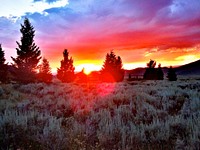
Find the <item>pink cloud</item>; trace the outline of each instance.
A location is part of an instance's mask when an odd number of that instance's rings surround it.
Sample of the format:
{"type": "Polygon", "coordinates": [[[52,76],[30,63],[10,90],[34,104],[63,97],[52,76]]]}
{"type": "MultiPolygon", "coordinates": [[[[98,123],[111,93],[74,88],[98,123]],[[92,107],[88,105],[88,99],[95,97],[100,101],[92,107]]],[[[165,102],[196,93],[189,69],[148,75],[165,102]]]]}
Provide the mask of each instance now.
{"type": "MultiPolygon", "coordinates": [[[[124,54],[123,58],[129,63],[131,62],[130,54],[138,53],[137,61],[142,60],[146,52],[151,53],[153,48],[158,48],[160,56],[170,49],[176,49],[178,54],[182,48],[189,48],[194,47],[200,44],[200,15],[199,11],[200,7],[200,2],[196,0],[191,1],[171,0],[162,1],[164,0],[110,0],[106,1],[94,0],[70,0],[68,5],[65,7],[45,10],[49,14],[45,16],[37,13],[28,15],[36,31],[35,41],[41,49],[46,58],[57,61],[62,58],[62,52],[64,48],[67,48],[74,57],[79,60],[104,59],[104,55],[111,49],[116,49],[119,53],[124,54]]],[[[11,39],[12,27],[17,25],[20,27],[19,22],[24,20],[20,20],[15,24],[6,23],[4,19],[3,23],[10,24],[0,33],[0,37],[6,39],[1,43],[11,43],[11,40],[20,40],[19,36],[11,39]],[[7,29],[9,34],[6,34],[7,29]]],[[[10,48],[15,48],[12,43],[10,48]]],[[[5,44],[8,48],[9,44],[5,44]]]]}

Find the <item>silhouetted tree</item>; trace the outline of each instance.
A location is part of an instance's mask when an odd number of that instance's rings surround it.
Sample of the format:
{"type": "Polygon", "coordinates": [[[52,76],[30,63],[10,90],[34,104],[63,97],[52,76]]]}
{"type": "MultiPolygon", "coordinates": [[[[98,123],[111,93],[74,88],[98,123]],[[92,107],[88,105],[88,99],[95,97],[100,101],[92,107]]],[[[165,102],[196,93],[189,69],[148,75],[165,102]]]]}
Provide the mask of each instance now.
{"type": "Polygon", "coordinates": [[[7,64],[5,64],[6,59],[5,58],[5,54],[2,48],[1,43],[0,46],[0,80],[3,84],[4,83],[8,82],[8,68],[7,64]]]}
{"type": "Polygon", "coordinates": [[[76,78],[77,82],[82,83],[84,83],[88,81],[88,77],[87,76],[84,72],[84,68],[83,67],[82,71],[76,74],[76,78]]]}
{"type": "Polygon", "coordinates": [[[107,53],[106,58],[101,71],[101,77],[102,81],[109,82],[118,82],[123,81],[124,77],[124,69],[122,69],[122,61],[120,56],[116,56],[112,50],[110,53],[107,53]]]}
{"type": "Polygon", "coordinates": [[[155,68],[156,64],[156,61],[152,60],[151,59],[149,63],[147,63],[147,67],[150,68],[155,68]]]}
{"type": "Polygon", "coordinates": [[[156,70],[155,71],[156,62],[154,60],[150,60],[150,61],[151,62],[147,63],[147,67],[145,72],[143,78],[149,80],[153,80],[157,79],[156,70]]]}
{"type": "Polygon", "coordinates": [[[61,67],[57,69],[57,78],[63,82],[72,82],[75,78],[74,70],[75,70],[74,66],[73,65],[73,60],[71,56],[69,59],[69,53],[67,49],[65,49],[63,53],[63,55],[64,59],[61,62],[61,67]]]}
{"type": "Polygon", "coordinates": [[[21,28],[20,31],[22,35],[21,40],[21,44],[18,42],[17,41],[18,48],[16,48],[17,52],[17,58],[10,57],[13,59],[14,63],[14,65],[17,69],[16,75],[16,79],[17,81],[25,83],[30,82],[34,82],[36,78],[36,70],[38,66],[38,64],[41,58],[41,52],[39,49],[39,48],[34,42],[35,31],[34,28],[29,21],[27,17],[26,19],[25,17],[24,24],[21,24],[21,28]]]}
{"type": "Polygon", "coordinates": [[[2,48],[1,43],[0,46],[0,65],[3,65],[5,63],[6,59],[5,58],[5,54],[2,48]]]}
{"type": "Polygon", "coordinates": [[[38,80],[42,82],[49,83],[52,81],[52,76],[51,69],[49,63],[49,61],[45,58],[43,58],[41,66],[40,64],[39,67],[38,80]]]}
{"type": "Polygon", "coordinates": [[[168,71],[167,77],[169,81],[176,81],[177,80],[177,76],[175,71],[172,67],[171,65],[168,71]]]}
{"type": "Polygon", "coordinates": [[[164,76],[164,74],[161,67],[161,64],[159,64],[158,68],[155,68],[156,64],[156,61],[152,60],[151,59],[149,63],[147,63],[147,67],[145,72],[143,76],[144,79],[149,80],[163,80],[164,76]]]}
{"type": "Polygon", "coordinates": [[[164,74],[161,67],[161,64],[158,65],[157,74],[157,79],[159,80],[163,80],[164,78],[164,74]]]}

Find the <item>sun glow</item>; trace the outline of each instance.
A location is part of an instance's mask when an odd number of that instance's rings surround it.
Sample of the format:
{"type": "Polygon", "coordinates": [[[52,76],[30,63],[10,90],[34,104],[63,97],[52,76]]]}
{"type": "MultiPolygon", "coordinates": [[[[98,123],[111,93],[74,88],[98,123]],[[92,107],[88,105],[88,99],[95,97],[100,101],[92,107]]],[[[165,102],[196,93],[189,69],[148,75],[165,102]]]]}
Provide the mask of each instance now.
{"type": "Polygon", "coordinates": [[[86,70],[85,68],[84,72],[87,76],[88,75],[93,71],[91,70],[86,70]]]}
{"type": "Polygon", "coordinates": [[[199,59],[199,57],[195,55],[183,55],[185,56],[180,56],[176,58],[176,60],[182,62],[182,64],[186,64],[192,62],[193,62],[199,59]]]}
{"type": "Polygon", "coordinates": [[[98,71],[102,68],[101,67],[100,65],[90,64],[83,64],[79,65],[75,67],[77,69],[74,69],[78,72],[84,69],[84,73],[88,75],[89,74],[93,71],[98,71]]]}

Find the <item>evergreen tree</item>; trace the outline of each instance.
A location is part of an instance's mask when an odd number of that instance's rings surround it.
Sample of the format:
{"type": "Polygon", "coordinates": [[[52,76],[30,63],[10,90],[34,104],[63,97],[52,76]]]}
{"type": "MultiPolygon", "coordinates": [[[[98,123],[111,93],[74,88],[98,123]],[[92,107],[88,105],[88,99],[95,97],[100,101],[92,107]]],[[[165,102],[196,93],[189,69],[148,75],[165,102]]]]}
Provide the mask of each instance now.
{"type": "Polygon", "coordinates": [[[159,80],[163,80],[164,78],[164,74],[161,67],[161,64],[159,64],[157,71],[157,79],[159,80]]]}
{"type": "Polygon", "coordinates": [[[152,60],[151,59],[149,63],[147,63],[147,67],[145,72],[143,76],[144,79],[149,80],[163,80],[164,78],[164,74],[161,67],[161,64],[158,65],[158,68],[155,68],[156,64],[156,61],[152,60]]]}
{"type": "Polygon", "coordinates": [[[157,79],[157,75],[155,67],[156,65],[156,61],[152,60],[151,59],[149,63],[147,63],[147,67],[145,72],[143,76],[144,79],[149,80],[156,80],[157,79]]]}
{"type": "Polygon", "coordinates": [[[82,71],[76,74],[76,81],[79,83],[86,83],[88,81],[88,77],[84,72],[85,69],[83,67],[82,71]]]}
{"type": "Polygon", "coordinates": [[[107,53],[106,58],[101,71],[101,75],[102,81],[109,82],[118,82],[123,81],[124,77],[124,70],[122,68],[123,64],[122,66],[122,61],[120,56],[116,56],[112,50],[110,53],[107,53]]]}
{"type": "Polygon", "coordinates": [[[8,82],[8,68],[7,64],[5,64],[6,59],[5,58],[5,54],[2,48],[1,43],[0,46],[0,80],[3,84],[4,83],[8,82]]]}
{"type": "Polygon", "coordinates": [[[39,67],[38,80],[42,82],[49,83],[52,81],[52,76],[51,69],[49,63],[49,61],[45,58],[43,58],[41,66],[40,64],[39,67]]]}
{"type": "Polygon", "coordinates": [[[172,67],[171,65],[168,71],[167,77],[169,81],[176,81],[177,80],[177,76],[175,71],[172,67]]]}
{"type": "Polygon", "coordinates": [[[155,68],[156,64],[156,61],[152,60],[151,59],[149,63],[147,63],[147,67],[150,68],[155,68]]]}
{"type": "Polygon", "coordinates": [[[2,48],[1,43],[0,46],[0,65],[4,65],[5,61],[5,54],[2,48]]]}
{"type": "Polygon", "coordinates": [[[17,69],[16,76],[16,80],[27,83],[28,82],[34,82],[36,78],[36,70],[38,66],[38,64],[41,58],[41,52],[39,49],[39,48],[34,42],[35,31],[33,26],[31,24],[27,18],[25,18],[24,23],[25,24],[21,24],[21,28],[20,31],[22,35],[21,39],[21,43],[17,42],[18,48],[16,48],[17,52],[17,58],[10,57],[13,59],[14,63],[14,65],[17,69]]]}
{"type": "Polygon", "coordinates": [[[74,66],[73,65],[73,60],[71,56],[69,59],[69,53],[67,49],[65,49],[63,53],[63,55],[64,59],[61,61],[61,65],[60,68],[57,69],[57,78],[63,82],[72,82],[75,78],[74,70],[75,70],[74,66]]]}

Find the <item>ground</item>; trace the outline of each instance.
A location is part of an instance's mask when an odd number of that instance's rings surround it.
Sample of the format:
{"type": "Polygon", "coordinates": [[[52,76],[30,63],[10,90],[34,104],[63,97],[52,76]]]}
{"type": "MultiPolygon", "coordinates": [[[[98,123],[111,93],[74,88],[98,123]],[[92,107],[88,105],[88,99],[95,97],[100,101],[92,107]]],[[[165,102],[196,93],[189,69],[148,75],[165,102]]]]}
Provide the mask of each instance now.
{"type": "Polygon", "coordinates": [[[126,81],[118,83],[54,83],[48,84],[42,83],[21,85],[19,84],[0,84],[0,149],[53,149],[57,150],[62,149],[136,149],[200,149],[200,80],[196,77],[179,77],[178,81],[170,82],[166,80],[160,81],[126,81]]]}

